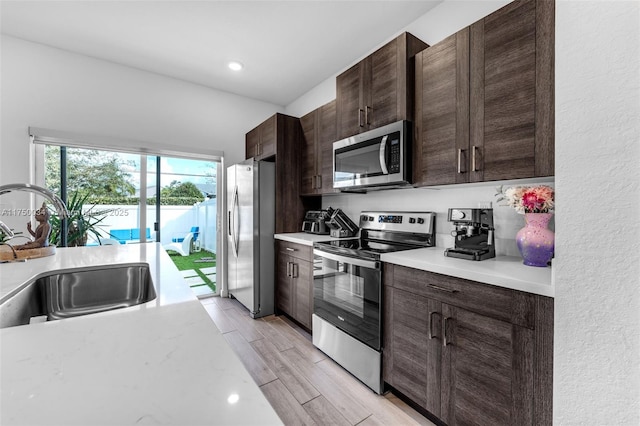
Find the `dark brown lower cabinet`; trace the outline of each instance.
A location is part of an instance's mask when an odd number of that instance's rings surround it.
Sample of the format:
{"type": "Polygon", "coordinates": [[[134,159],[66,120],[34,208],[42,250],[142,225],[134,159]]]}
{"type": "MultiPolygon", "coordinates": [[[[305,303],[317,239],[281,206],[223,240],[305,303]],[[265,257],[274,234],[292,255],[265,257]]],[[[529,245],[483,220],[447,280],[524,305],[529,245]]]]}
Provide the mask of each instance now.
{"type": "Polygon", "coordinates": [[[276,308],[281,313],[285,313],[311,331],[311,318],[313,307],[313,302],[312,247],[278,240],[276,244],[276,266],[275,289],[276,308]]]}
{"type": "Polygon", "coordinates": [[[430,414],[448,425],[540,425],[551,424],[553,320],[553,301],[549,298],[399,266],[385,265],[385,304],[384,365],[383,369],[385,382],[430,414]]]}
{"type": "Polygon", "coordinates": [[[491,318],[445,304],[442,311],[446,336],[443,342],[443,375],[442,412],[440,417],[448,424],[507,425],[533,425],[532,411],[533,405],[533,330],[491,318]]]}
{"type": "Polygon", "coordinates": [[[437,416],[440,416],[441,368],[441,357],[442,351],[440,326],[441,310],[441,303],[435,300],[422,297],[400,290],[395,290],[393,302],[394,316],[393,332],[394,346],[394,367],[393,374],[394,386],[401,392],[437,416]]]}

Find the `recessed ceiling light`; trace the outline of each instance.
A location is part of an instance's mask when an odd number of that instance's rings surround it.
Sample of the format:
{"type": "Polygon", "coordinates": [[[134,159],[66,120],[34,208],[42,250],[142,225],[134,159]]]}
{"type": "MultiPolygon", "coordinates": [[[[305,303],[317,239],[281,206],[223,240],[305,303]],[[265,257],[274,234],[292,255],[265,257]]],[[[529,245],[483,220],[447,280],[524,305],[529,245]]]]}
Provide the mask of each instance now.
{"type": "Polygon", "coordinates": [[[228,63],[228,67],[232,70],[237,71],[239,71],[243,69],[243,64],[242,64],[239,62],[233,61],[228,63]]]}

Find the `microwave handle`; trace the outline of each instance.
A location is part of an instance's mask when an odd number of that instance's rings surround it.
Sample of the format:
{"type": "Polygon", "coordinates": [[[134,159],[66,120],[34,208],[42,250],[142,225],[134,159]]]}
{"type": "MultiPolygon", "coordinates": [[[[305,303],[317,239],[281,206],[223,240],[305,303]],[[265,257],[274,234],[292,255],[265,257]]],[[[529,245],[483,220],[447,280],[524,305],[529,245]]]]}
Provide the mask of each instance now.
{"type": "Polygon", "coordinates": [[[387,161],[386,162],[387,155],[386,155],[388,135],[384,135],[382,139],[379,149],[379,158],[381,169],[383,174],[386,175],[388,174],[387,161]]]}

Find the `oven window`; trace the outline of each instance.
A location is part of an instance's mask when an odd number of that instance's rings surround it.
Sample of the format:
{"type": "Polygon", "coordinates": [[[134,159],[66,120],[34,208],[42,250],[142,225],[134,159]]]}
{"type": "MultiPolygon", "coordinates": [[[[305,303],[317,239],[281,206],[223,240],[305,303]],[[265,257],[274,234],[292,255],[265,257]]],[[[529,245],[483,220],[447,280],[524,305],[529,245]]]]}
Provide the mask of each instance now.
{"type": "Polygon", "coordinates": [[[314,259],[314,313],[359,340],[377,350],[380,350],[380,330],[381,270],[354,265],[347,262],[343,262],[327,259],[317,255],[314,259]]]}

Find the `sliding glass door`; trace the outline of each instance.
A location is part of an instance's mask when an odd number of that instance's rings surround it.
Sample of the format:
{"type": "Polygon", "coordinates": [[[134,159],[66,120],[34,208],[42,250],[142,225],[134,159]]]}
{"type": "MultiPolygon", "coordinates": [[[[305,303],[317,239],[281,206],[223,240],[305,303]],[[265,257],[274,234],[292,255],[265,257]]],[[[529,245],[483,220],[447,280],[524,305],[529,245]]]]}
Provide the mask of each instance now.
{"type": "MultiPolygon", "coordinates": [[[[64,199],[72,214],[66,239],[69,246],[115,244],[133,244],[153,241],[161,243],[198,297],[218,294],[217,277],[217,177],[218,161],[150,155],[51,145],[44,145],[44,185],[64,199]]],[[[60,226],[54,223],[52,241],[58,245],[62,242],[60,226]]]]}
{"type": "Polygon", "coordinates": [[[218,208],[217,185],[218,162],[162,156],[156,166],[159,172],[160,197],[160,225],[161,241],[191,287],[198,297],[203,297],[218,293],[217,276],[217,212],[218,208]],[[191,248],[189,256],[183,256],[187,251],[191,248]]]}

